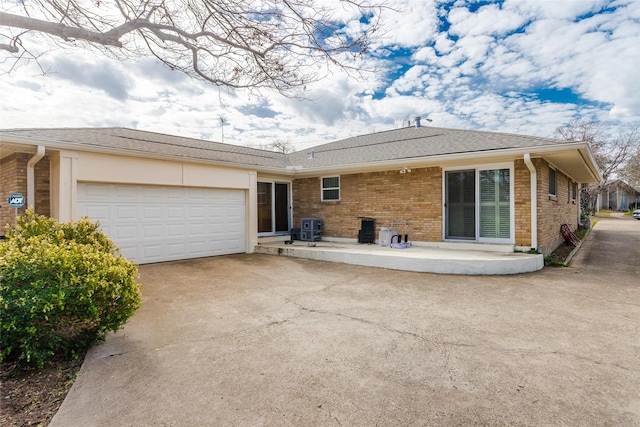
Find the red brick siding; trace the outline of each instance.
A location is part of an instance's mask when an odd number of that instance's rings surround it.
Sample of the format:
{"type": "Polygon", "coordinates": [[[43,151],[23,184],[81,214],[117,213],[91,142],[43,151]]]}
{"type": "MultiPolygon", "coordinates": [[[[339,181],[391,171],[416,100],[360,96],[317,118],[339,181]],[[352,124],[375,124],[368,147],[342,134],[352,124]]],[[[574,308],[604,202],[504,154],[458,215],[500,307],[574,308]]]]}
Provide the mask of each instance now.
{"type": "MultiPolygon", "coordinates": [[[[341,200],[337,202],[321,202],[320,178],[294,179],[293,187],[294,227],[300,227],[300,218],[315,217],[324,220],[324,236],[356,239],[360,225],[360,217],[372,217],[376,219],[376,237],[381,227],[388,226],[395,220],[411,219],[413,223],[412,240],[417,241],[437,242],[442,240],[442,168],[414,168],[411,174],[400,174],[396,171],[341,175],[341,200]]],[[[548,165],[543,159],[534,159],[538,180],[538,245],[548,254],[561,242],[560,225],[566,222],[575,231],[578,208],[577,204],[567,200],[569,190],[567,177],[557,170],[557,181],[558,195],[555,200],[550,200],[548,194],[548,165]]],[[[530,172],[522,159],[514,161],[514,188],[515,246],[531,247],[531,215],[530,172]]]]}
{"type": "MultiPolygon", "coordinates": [[[[21,193],[27,198],[27,165],[29,158],[33,155],[26,153],[15,153],[0,160],[0,181],[2,185],[0,189],[0,235],[5,235],[7,224],[13,226],[15,222],[16,209],[9,207],[6,201],[11,193],[21,193]]],[[[46,156],[36,164],[34,169],[35,187],[35,209],[37,213],[50,216],[50,163],[49,156],[46,156]]],[[[27,205],[18,209],[18,215],[22,215],[27,210],[27,205]]]]}
{"type": "Polygon", "coordinates": [[[514,164],[514,190],[515,246],[527,247],[531,247],[531,199],[530,176],[530,172],[523,160],[516,160],[514,164]]]}
{"type": "Polygon", "coordinates": [[[376,219],[376,238],[381,227],[389,226],[395,220],[412,220],[412,232],[409,239],[416,241],[440,241],[442,233],[442,170],[438,167],[412,169],[412,173],[400,174],[397,170],[380,172],[340,175],[340,202],[321,202],[320,178],[312,178],[294,179],[293,185],[294,227],[300,227],[300,218],[313,217],[322,219],[324,223],[324,236],[356,239],[360,228],[360,217],[371,217],[376,219]]]}
{"type": "Polygon", "coordinates": [[[575,203],[569,199],[569,181],[566,175],[556,169],[557,192],[557,196],[553,198],[549,196],[549,164],[542,159],[536,159],[533,161],[537,171],[538,181],[538,207],[537,211],[538,215],[538,244],[545,255],[550,254],[563,240],[560,230],[562,224],[568,224],[572,232],[577,229],[577,222],[579,206],[577,202],[575,203]]]}

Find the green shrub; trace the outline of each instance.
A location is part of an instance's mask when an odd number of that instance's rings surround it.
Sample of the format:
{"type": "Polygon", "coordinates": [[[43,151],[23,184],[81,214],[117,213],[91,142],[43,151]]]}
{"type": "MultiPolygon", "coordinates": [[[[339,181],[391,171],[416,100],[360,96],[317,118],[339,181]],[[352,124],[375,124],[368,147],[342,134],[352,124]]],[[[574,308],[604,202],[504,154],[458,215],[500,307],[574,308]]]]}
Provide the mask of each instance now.
{"type": "Polygon", "coordinates": [[[98,225],[85,218],[75,222],[61,223],[28,210],[25,215],[19,218],[17,226],[9,230],[6,241],[0,241],[0,361],[15,360],[20,364],[41,367],[55,356],[75,357],[105,336],[107,332],[119,329],[134,313],[141,304],[140,289],[136,281],[138,274],[136,265],[119,254],[113,243],[99,230],[98,225]]]}

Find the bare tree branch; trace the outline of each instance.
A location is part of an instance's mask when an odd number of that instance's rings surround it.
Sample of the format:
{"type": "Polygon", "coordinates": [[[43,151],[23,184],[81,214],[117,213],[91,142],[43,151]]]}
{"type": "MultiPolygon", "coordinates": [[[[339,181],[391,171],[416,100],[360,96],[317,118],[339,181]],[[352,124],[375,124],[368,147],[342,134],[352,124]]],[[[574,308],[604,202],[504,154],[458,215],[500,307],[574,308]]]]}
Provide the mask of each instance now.
{"type": "Polygon", "coordinates": [[[13,29],[46,35],[64,42],[82,41],[91,46],[116,49],[124,57],[146,55],[154,56],[171,68],[219,86],[275,90],[288,96],[298,96],[310,82],[318,80],[329,66],[336,66],[349,73],[360,73],[364,64],[354,62],[366,53],[369,45],[380,27],[381,11],[387,7],[373,2],[377,0],[339,0],[342,6],[352,12],[339,17],[335,11],[312,0],[116,0],[107,2],[83,0],[32,0],[14,4],[11,10],[0,10],[0,27],[9,32],[0,33],[0,49],[21,58],[21,38],[24,33],[12,34],[13,29]],[[358,22],[355,27],[348,22],[358,22]]]}
{"type": "Polygon", "coordinates": [[[104,34],[79,28],[73,28],[63,24],[57,23],[53,23],[33,18],[26,17],[0,12],[0,26],[12,27],[40,32],[56,36],[62,38],[63,40],[78,39],[109,46],[122,47],[122,43],[119,41],[119,37],[114,38],[108,33],[104,34]]]}

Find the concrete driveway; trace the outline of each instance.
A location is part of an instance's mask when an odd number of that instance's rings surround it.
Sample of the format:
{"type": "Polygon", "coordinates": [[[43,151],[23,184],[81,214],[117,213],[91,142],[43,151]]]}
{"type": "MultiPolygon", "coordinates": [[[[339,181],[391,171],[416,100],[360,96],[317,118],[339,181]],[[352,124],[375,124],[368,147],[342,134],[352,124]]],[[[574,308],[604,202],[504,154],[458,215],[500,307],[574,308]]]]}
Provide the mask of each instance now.
{"type": "Polygon", "coordinates": [[[142,266],[143,307],[125,327],[89,353],[78,378],[51,426],[155,426],[462,425],[640,425],[640,278],[639,264],[640,220],[601,220],[570,268],[547,268],[541,272],[506,277],[473,277],[404,272],[263,255],[239,255],[142,266]],[[604,248],[618,255],[596,268],[586,263],[599,260],[598,249],[604,248]],[[629,237],[635,252],[615,241],[629,237]]]}

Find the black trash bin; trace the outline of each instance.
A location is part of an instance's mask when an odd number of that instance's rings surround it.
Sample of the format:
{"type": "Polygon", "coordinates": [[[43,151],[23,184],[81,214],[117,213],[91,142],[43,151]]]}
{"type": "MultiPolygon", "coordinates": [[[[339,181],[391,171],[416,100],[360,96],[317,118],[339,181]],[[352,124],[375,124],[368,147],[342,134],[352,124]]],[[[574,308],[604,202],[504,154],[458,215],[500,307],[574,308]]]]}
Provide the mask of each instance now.
{"type": "Polygon", "coordinates": [[[358,243],[364,244],[367,243],[375,243],[375,218],[363,217],[361,219],[361,228],[358,233],[358,243]]]}

